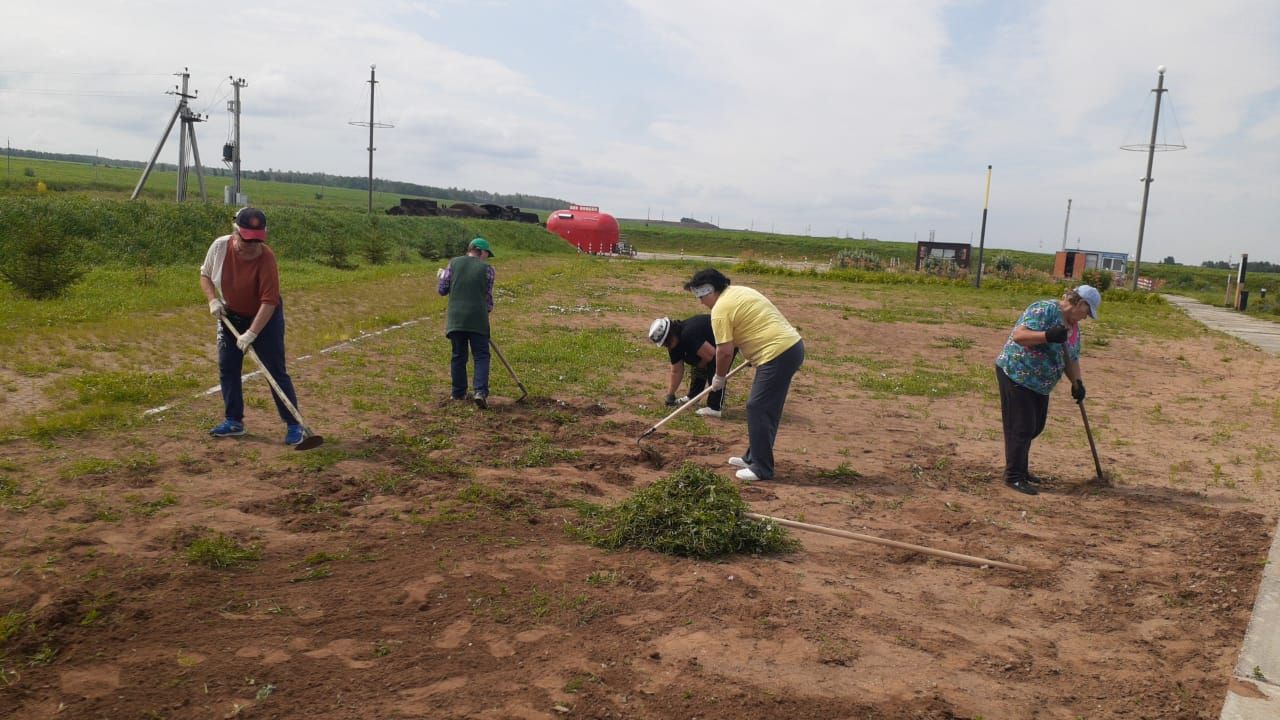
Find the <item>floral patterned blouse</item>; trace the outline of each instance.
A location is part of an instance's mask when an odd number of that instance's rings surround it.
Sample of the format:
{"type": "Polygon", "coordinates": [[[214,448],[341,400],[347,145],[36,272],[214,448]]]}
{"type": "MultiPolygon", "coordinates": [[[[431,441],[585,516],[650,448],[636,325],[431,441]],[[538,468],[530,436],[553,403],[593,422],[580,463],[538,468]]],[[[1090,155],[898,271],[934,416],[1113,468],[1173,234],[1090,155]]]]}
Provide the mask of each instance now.
{"type": "MultiPolygon", "coordinates": [[[[1049,395],[1063,374],[1067,363],[1063,356],[1062,345],[1046,343],[1027,347],[1015,343],[1012,331],[995,363],[1014,382],[1043,395],[1049,395]]],[[[1024,312],[1015,326],[1024,326],[1033,331],[1043,332],[1056,325],[1067,325],[1057,302],[1052,299],[1033,302],[1024,312]]],[[[1068,326],[1069,334],[1065,345],[1072,360],[1078,361],[1081,343],[1078,325],[1068,326]]]]}

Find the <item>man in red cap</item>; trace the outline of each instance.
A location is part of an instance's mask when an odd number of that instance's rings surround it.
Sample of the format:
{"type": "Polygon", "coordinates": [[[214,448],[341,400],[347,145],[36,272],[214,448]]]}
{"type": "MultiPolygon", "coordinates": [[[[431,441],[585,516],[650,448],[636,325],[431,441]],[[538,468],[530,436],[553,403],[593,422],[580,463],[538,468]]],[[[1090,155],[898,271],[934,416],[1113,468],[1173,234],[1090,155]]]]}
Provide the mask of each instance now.
{"type": "MultiPolygon", "coordinates": [[[[200,271],[200,285],[208,301],[209,310],[218,324],[217,344],[219,359],[221,393],[224,401],[224,421],[209,431],[215,438],[244,435],[244,408],[241,379],[244,354],[251,347],[296,409],[297,397],[286,369],[284,339],[285,321],[277,264],[273,253],[265,244],[267,236],[267,218],[260,209],[245,206],[235,215],[232,233],[213,240],[200,271]],[[221,321],[224,315],[241,335],[238,341],[232,337],[221,321]]],[[[284,443],[295,446],[304,439],[303,428],[273,391],[278,414],[287,426],[284,443]]]]}

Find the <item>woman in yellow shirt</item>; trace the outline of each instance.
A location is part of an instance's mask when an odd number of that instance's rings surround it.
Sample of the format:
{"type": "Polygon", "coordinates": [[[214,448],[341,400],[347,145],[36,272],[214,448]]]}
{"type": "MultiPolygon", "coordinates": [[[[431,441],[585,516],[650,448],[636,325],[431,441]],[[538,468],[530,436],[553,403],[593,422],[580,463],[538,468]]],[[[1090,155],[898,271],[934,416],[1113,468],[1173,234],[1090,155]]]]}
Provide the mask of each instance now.
{"type": "Polygon", "coordinates": [[[711,386],[713,390],[723,389],[735,351],[741,351],[747,362],[757,369],[747,404],[748,448],[742,456],[729,457],[728,464],[740,468],[735,476],[743,481],[770,480],[774,478],[774,460],[773,449],[779,424],[792,379],[804,362],[804,344],[798,332],[765,296],[751,288],[731,285],[731,281],[717,270],[709,268],[698,272],[683,286],[692,292],[702,305],[710,309],[712,329],[716,342],[716,371],[711,386]]]}

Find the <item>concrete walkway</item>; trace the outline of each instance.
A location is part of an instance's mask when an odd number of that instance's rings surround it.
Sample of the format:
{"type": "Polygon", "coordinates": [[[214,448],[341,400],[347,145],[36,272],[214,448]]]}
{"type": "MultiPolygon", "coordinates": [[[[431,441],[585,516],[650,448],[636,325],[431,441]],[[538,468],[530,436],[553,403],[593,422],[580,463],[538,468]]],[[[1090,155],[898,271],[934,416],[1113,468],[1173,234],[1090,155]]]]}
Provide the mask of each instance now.
{"type": "Polygon", "coordinates": [[[1192,318],[1213,329],[1218,330],[1280,356],[1280,323],[1255,318],[1231,309],[1207,305],[1191,298],[1174,295],[1163,295],[1167,301],[1183,310],[1192,318]]]}
{"type": "MultiPolygon", "coordinates": [[[[1275,720],[1280,717],[1280,525],[1273,534],[1273,543],[1263,572],[1250,621],[1228,689],[1220,720],[1275,720]]],[[[1190,298],[1165,294],[1166,300],[1209,328],[1223,332],[1280,356],[1280,324],[1254,318],[1233,310],[1206,305],[1190,298]]]]}

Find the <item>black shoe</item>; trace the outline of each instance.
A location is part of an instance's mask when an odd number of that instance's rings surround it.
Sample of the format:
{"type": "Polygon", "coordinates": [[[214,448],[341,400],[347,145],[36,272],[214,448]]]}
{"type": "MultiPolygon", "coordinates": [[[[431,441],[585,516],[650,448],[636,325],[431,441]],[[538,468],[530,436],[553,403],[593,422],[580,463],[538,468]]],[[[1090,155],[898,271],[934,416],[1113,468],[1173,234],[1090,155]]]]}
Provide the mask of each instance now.
{"type": "Polygon", "coordinates": [[[477,408],[482,410],[487,409],[487,396],[478,394],[474,396],[474,402],[477,408]]]}
{"type": "Polygon", "coordinates": [[[1025,480],[1033,485],[1041,485],[1043,482],[1042,478],[1030,473],[1029,472],[1025,480]]]}
{"type": "Polygon", "coordinates": [[[1006,486],[1018,492],[1029,495],[1038,495],[1039,491],[1031,484],[1024,479],[1005,479],[1006,486]]]}

